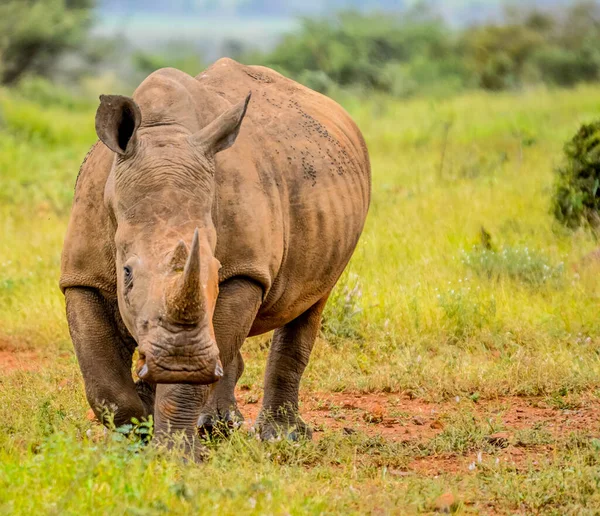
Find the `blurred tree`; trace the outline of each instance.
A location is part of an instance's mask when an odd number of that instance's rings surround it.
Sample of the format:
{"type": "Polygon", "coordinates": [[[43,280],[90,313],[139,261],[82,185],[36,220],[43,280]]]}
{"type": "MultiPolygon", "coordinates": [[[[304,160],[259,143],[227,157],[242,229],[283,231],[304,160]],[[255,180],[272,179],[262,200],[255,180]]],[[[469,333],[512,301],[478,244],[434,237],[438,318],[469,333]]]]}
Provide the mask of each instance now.
{"type": "Polygon", "coordinates": [[[520,87],[531,82],[543,82],[561,85],[572,85],[582,81],[592,81],[600,78],[600,7],[597,2],[585,0],[572,5],[563,12],[554,13],[524,8],[508,10],[503,21],[464,29],[462,33],[461,53],[478,84],[485,89],[496,90],[520,87]]]}
{"type": "Polygon", "coordinates": [[[600,6],[597,1],[583,0],[574,4],[567,12],[560,30],[559,41],[564,47],[572,50],[580,48],[592,40],[598,41],[600,37],[600,6]]]}
{"type": "Polygon", "coordinates": [[[390,64],[408,63],[415,60],[426,61],[451,59],[454,46],[453,36],[442,20],[420,10],[403,17],[396,14],[386,13],[363,14],[357,11],[345,11],[332,18],[303,18],[300,30],[285,37],[272,53],[263,57],[262,61],[298,79],[307,78],[323,86],[329,82],[344,86],[356,86],[391,91],[394,73],[400,67],[389,67],[390,64]]]}
{"type": "Polygon", "coordinates": [[[543,34],[535,28],[531,27],[524,23],[512,23],[500,25],[486,25],[465,31],[462,40],[462,49],[468,66],[476,77],[479,85],[485,89],[500,90],[519,86],[524,72],[526,63],[536,50],[542,48],[545,40],[543,34]]]}
{"type": "Polygon", "coordinates": [[[15,83],[26,73],[47,74],[53,67],[57,60],[67,51],[76,49],[82,45],[92,21],[92,10],[95,0],[3,0],[0,4],[0,83],[9,85],[15,83]]]}
{"type": "Polygon", "coordinates": [[[547,82],[568,86],[581,81],[594,81],[600,79],[600,5],[594,1],[584,1],[575,4],[567,11],[565,16],[550,35],[547,46],[535,56],[535,62],[547,82]]]}

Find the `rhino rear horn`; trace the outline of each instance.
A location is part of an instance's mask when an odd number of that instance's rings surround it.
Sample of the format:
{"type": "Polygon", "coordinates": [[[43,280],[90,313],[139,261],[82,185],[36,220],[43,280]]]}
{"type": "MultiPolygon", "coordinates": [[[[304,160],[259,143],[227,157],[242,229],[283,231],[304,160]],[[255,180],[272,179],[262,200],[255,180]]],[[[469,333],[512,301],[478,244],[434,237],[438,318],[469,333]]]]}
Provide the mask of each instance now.
{"type": "MultiPolygon", "coordinates": [[[[194,323],[198,321],[202,313],[203,304],[203,300],[200,275],[200,250],[198,229],[196,229],[194,235],[190,251],[184,266],[183,272],[167,294],[166,298],[167,312],[170,318],[178,322],[189,323],[194,323]]],[[[173,259],[182,253],[181,242],[176,248],[173,259]]]]}
{"type": "Polygon", "coordinates": [[[133,99],[125,96],[115,95],[100,95],[100,105],[96,113],[95,122],[96,133],[101,141],[114,152],[123,156],[131,154],[135,148],[136,140],[135,135],[141,123],[142,118],[140,108],[133,99]]]}
{"type": "Polygon", "coordinates": [[[251,91],[245,99],[227,110],[210,123],[205,127],[191,136],[191,141],[193,145],[198,147],[211,154],[215,154],[231,147],[237,138],[251,98],[251,91]]]}
{"type": "Polygon", "coordinates": [[[172,255],[170,262],[170,267],[173,272],[180,272],[184,270],[189,255],[188,254],[187,248],[184,242],[180,240],[177,245],[172,255]]]}

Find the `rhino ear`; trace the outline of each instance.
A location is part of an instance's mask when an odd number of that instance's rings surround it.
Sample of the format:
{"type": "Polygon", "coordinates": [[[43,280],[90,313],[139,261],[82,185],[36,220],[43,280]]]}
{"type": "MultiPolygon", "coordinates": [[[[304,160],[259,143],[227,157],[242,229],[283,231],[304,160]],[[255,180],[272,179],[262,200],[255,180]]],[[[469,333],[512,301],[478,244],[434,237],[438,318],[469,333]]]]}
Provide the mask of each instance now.
{"type": "Polygon", "coordinates": [[[244,100],[223,113],[207,126],[191,136],[191,140],[194,146],[202,148],[206,152],[214,155],[219,152],[227,149],[232,146],[237,137],[251,97],[250,92],[244,100]]]}
{"type": "Polygon", "coordinates": [[[116,95],[100,95],[100,104],[96,114],[95,123],[96,133],[102,142],[117,154],[124,156],[132,153],[136,143],[135,134],[140,125],[142,117],[139,107],[132,98],[116,95]]]}

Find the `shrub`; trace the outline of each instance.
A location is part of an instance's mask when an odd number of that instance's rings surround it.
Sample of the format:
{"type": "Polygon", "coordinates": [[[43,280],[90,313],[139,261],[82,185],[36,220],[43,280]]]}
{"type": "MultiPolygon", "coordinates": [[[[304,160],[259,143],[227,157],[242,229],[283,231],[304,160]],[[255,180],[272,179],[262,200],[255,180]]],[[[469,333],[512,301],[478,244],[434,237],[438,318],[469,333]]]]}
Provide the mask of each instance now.
{"type": "Polygon", "coordinates": [[[503,277],[518,281],[522,283],[538,287],[544,284],[557,281],[562,278],[564,270],[564,264],[552,265],[544,255],[526,247],[522,248],[516,247],[504,247],[498,251],[480,246],[475,246],[469,251],[464,251],[462,255],[462,262],[479,276],[491,279],[497,279],[503,277]]]}
{"type": "Polygon", "coordinates": [[[576,135],[565,145],[564,150],[565,159],[563,165],[556,169],[556,177],[552,202],[552,211],[557,220],[564,225],[572,229],[582,226],[588,225],[595,229],[599,227],[600,219],[599,212],[600,204],[600,120],[593,123],[582,125],[576,135]]]}

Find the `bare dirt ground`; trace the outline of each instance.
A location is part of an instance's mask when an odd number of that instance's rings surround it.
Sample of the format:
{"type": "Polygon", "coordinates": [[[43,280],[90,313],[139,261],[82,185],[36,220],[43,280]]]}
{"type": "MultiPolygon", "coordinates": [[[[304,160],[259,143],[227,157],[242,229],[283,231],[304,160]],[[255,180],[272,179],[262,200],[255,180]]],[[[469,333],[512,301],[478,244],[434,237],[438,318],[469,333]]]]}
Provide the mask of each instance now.
{"type": "MultiPolygon", "coordinates": [[[[575,404],[562,406],[548,398],[503,397],[466,403],[459,398],[437,403],[414,399],[402,393],[346,393],[302,392],[301,397],[301,414],[314,430],[314,439],[319,439],[326,429],[349,435],[358,432],[374,437],[379,436],[388,441],[419,443],[434,438],[448,428],[448,420],[467,409],[481,421],[490,421],[490,432],[486,439],[497,450],[493,458],[518,468],[535,466],[538,462],[552,458],[554,448],[553,444],[525,444],[514,437],[521,431],[541,430],[556,440],[580,432],[600,437],[600,398],[582,395],[575,404]]],[[[474,462],[483,460],[481,454],[477,452],[466,455],[454,454],[442,454],[415,459],[405,470],[390,472],[399,475],[436,475],[472,471],[474,462]]],[[[0,350],[0,375],[12,374],[22,371],[34,371],[40,367],[40,357],[33,351],[0,350]]],[[[250,390],[239,389],[237,393],[239,407],[246,419],[246,426],[251,427],[260,409],[260,393],[250,390]]],[[[90,410],[89,419],[95,418],[90,410]]]]}
{"type": "MultiPolygon", "coordinates": [[[[555,407],[545,398],[504,397],[492,400],[483,400],[465,407],[460,399],[439,403],[429,403],[400,394],[376,393],[367,394],[351,393],[304,393],[301,397],[301,414],[314,430],[314,438],[318,440],[324,428],[349,434],[359,431],[372,436],[380,436],[387,440],[417,443],[431,439],[445,431],[448,424],[446,419],[462,411],[468,410],[483,421],[490,420],[495,428],[501,427],[501,431],[490,430],[487,440],[496,450],[495,458],[517,468],[535,466],[541,461],[552,456],[554,445],[524,444],[515,437],[519,431],[540,429],[558,440],[575,432],[583,432],[600,436],[600,400],[594,397],[587,398],[575,409],[560,409],[555,407]]],[[[415,459],[405,471],[395,471],[400,475],[416,474],[429,475],[472,471],[474,463],[487,459],[478,452],[466,455],[444,454],[415,459]]],[[[246,399],[241,391],[238,395],[241,410],[247,420],[254,421],[260,408],[257,398],[246,399]]]]}
{"type": "Polygon", "coordinates": [[[17,352],[8,350],[8,351],[0,349],[0,373],[4,373],[16,370],[32,371],[38,368],[39,361],[37,353],[30,351],[17,352]]]}

